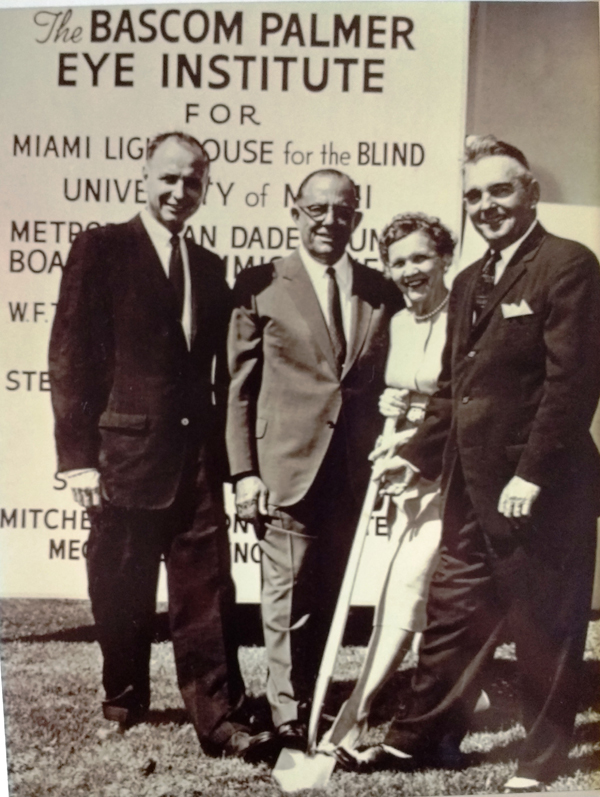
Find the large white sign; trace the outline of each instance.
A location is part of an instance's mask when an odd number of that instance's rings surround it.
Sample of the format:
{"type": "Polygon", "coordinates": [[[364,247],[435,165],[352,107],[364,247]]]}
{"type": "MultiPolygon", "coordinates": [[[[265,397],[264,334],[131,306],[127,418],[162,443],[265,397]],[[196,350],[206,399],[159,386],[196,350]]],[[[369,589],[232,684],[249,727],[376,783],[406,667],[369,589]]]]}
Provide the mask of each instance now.
{"type": "MultiPolygon", "coordinates": [[[[145,202],[141,171],[147,137],[179,128],[201,139],[212,161],[211,182],[204,207],[190,220],[187,235],[226,258],[230,282],[240,270],[288,253],[299,240],[288,210],[299,183],[312,170],[329,166],[346,171],[359,186],[364,220],[351,242],[354,256],[377,268],[377,234],[397,212],[418,210],[438,216],[457,233],[460,225],[460,161],[464,131],[468,36],[467,3],[286,3],[34,9],[3,11],[0,38],[0,160],[2,177],[0,239],[0,333],[3,342],[0,381],[2,460],[0,475],[0,596],[86,597],[85,546],[89,526],[84,512],[72,502],[64,480],[56,474],[47,364],[47,344],[62,271],[73,237],[88,226],[128,220],[145,202]]],[[[235,576],[241,601],[258,600],[258,550],[252,533],[232,521],[230,529],[235,576]]],[[[374,517],[357,602],[374,602],[385,565],[385,522],[374,517]]]]}

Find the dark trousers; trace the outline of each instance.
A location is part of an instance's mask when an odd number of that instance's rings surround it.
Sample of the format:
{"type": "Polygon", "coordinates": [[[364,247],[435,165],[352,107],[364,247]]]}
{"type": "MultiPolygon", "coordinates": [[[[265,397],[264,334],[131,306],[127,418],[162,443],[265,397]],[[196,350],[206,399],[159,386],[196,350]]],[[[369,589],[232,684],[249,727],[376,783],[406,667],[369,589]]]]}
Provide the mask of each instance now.
{"type": "Polygon", "coordinates": [[[268,664],[267,694],[275,726],[298,718],[302,708],[311,698],[331,623],[360,511],[360,497],[351,486],[344,442],[341,436],[335,437],[317,476],[306,496],[294,506],[271,507],[263,538],[260,543],[262,554],[262,576],[261,609],[268,664]]]}
{"type": "Polygon", "coordinates": [[[440,561],[430,587],[427,623],[417,669],[412,680],[411,688],[384,741],[418,757],[434,755],[443,736],[450,734],[459,742],[466,731],[481,685],[480,677],[483,666],[492,658],[497,645],[508,638],[516,643],[522,715],[526,737],[520,749],[518,775],[542,781],[553,780],[564,767],[572,736],[591,597],[595,551],[595,513],[585,510],[584,496],[572,496],[578,500],[567,514],[563,503],[562,535],[557,534],[557,517],[532,528],[515,529],[514,539],[495,542],[489,539],[480,525],[467,494],[462,473],[457,464],[448,490],[440,561]]]}
{"type": "Polygon", "coordinates": [[[164,557],[167,571],[170,626],[179,686],[187,709],[201,742],[220,736],[214,732],[243,700],[244,688],[238,664],[234,627],[235,590],[230,573],[230,558],[225,516],[220,487],[210,483],[202,464],[188,468],[174,503],[165,510],[141,510],[120,508],[105,502],[101,509],[92,511],[87,561],[90,598],[103,658],[103,683],[106,695],[104,706],[106,716],[127,721],[148,708],[150,700],[150,651],[154,628],[156,593],[160,561],[164,557]]]}

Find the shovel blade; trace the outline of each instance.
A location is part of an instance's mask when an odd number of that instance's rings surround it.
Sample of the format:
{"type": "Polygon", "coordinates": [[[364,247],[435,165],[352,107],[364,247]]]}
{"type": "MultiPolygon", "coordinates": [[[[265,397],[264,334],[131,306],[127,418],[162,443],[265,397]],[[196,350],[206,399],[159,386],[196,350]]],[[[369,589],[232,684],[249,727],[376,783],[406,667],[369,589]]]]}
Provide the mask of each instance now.
{"type": "Polygon", "coordinates": [[[284,748],[280,753],[272,774],[273,778],[281,790],[286,793],[298,791],[302,789],[324,788],[327,784],[335,767],[335,757],[318,752],[311,756],[301,751],[284,748]]]}

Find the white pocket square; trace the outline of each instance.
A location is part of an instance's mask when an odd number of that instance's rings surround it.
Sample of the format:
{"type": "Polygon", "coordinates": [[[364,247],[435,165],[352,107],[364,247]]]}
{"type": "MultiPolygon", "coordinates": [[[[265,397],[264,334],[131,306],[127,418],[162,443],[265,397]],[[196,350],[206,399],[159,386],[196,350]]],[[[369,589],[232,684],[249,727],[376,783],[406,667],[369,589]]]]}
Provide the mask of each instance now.
{"type": "Polygon", "coordinates": [[[504,318],[510,318],[533,314],[533,312],[526,300],[522,299],[520,303],[507,304],[503,303],[501,305],[502,313],[504,318]]]}

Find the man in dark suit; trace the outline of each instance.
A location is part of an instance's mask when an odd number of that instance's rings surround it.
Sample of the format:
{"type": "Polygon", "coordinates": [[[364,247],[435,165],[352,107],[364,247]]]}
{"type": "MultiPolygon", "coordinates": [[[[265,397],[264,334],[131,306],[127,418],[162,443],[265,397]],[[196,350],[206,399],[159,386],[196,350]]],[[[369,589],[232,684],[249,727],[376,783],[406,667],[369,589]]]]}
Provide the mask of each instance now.
{"type": "Polygon", "coordinates": [[[245,698],[232,625],[235,598],[221,488],[226,471],[224,440],[225,405],[228,379],[225,355],[227,326],[231,307],[221,259],[182,236],[183,224],[200,205],[208,183],[208,157],[198,141],[182,133],[167,133],[150,141],[144,173],[148,207],[129,222],[88,231],[75,240],[65,269],[50,344],[50,374],[59,470],[69,478],[75,499],[89,510],[91,525],[87,554],[90,599],[103,656],[104,716],[125,728],[142,719],[150,703],[149,667],[159,563],[163,556],[167,567],[170,624],[180,690],[201,742],[206,751],[251,757],[266,739],[252,736],[236,716],[245,698]]]}
{"type": "Polygon", "coordinates": [[[382,390],[390,314],[399,307],[400,296],[380,273],[357,263],[346,254],[346,247],[360,219],[356,187],[346,175],[334,170],[322,170],[309,175],[300,186],[292,212],[302,240],[299,249],[286,258],[241,272],[236,283],[229,342],[231,380],[227,424],[227,445],[239,516],[255,520],[262,552],[262,612],[269,671],[267,693],[281,744],[302,748],[306,742],[306,714],[369,475],[368,454],[382,426],[376,402],[382,390]]]}
{"type": "Polygon", "coordinates": [[[392,764],[403,752],[422,762],[438,755],[444,737],[460,742],[480,690],[479,674],[501,640],[515,641],[525,733],[516,774],[505,786],[507,792],[533,790],[556,777],[565,766],[573,728],[592,588],[599,495],[599,455],[588,432],[600,390],[600,276],[597,258],[580,244],[551,235],[535,220],[539,188],[521,151],[490,136],[473,140],[467,149],[464,173],[464,203],[474,225],[490,246],[485,256],[457,276],[450,298],[447,340],[439,386],[420,432],[394,457],[381,460],[376,473],[391,469],[409,482],[415,469],[431,480],[441,473],[445,500],[441,559],[431,585],[426,629],[419,663],[406,704],[393,721],[383,745],[365,756],[392,764]]]}

